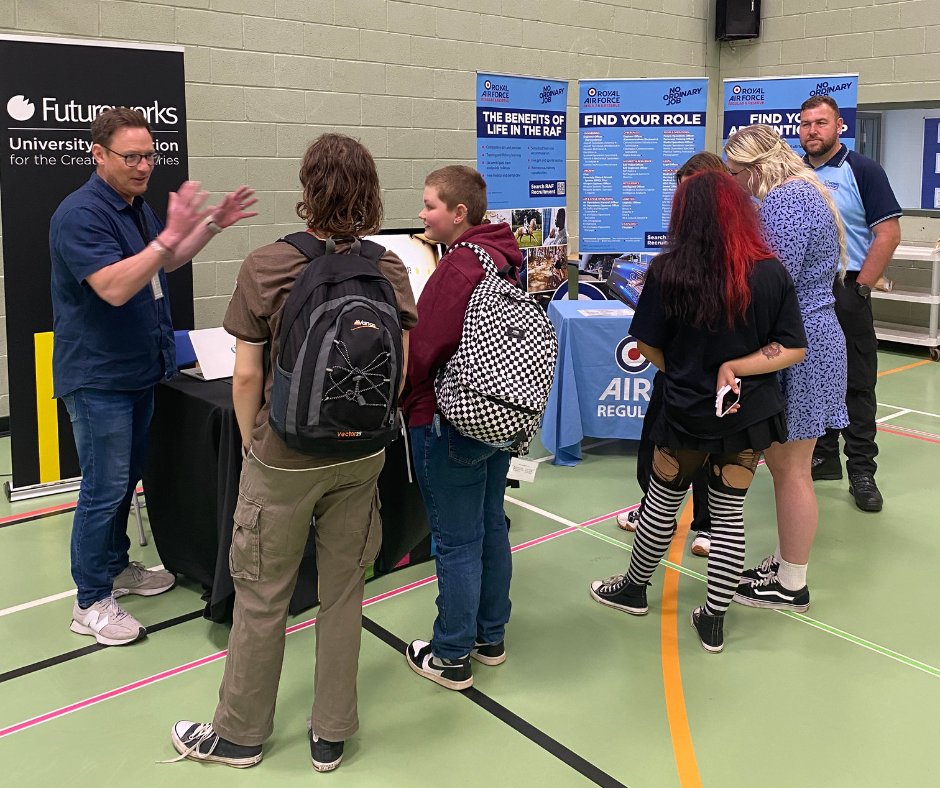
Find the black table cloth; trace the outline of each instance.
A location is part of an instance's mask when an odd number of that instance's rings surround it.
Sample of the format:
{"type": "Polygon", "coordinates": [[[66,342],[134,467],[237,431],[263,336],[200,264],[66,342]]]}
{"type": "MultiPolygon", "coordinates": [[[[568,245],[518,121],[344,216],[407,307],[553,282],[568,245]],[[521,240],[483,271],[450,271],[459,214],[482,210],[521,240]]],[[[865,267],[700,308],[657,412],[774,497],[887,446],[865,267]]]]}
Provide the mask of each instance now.
{"type": "MultiPolygon", "coordinates": [[[[150,524],[157,550],[165,567],[200,583],[206,590],[206,618],[220,622],[230,620],[235,591],[229,571],[228,557],[241,465],[241,442],[232,402],[232,387],[228,381],[204,381],[181,375],[156,387],[149,459],[143,481],[150,524]]],[[[418,485],[408,479],[408,463],[404,441],[399,439],[388,448],[385,467],[379,479],[383,524],[383,545],[376,563],[376,573],[388,572],[405,557],[426,558],[429,531],[418,485]]],[[[311,530],[290,606],[291,615],[312,607],[317,601],[317,578],[313,534],[311,530]]]]}

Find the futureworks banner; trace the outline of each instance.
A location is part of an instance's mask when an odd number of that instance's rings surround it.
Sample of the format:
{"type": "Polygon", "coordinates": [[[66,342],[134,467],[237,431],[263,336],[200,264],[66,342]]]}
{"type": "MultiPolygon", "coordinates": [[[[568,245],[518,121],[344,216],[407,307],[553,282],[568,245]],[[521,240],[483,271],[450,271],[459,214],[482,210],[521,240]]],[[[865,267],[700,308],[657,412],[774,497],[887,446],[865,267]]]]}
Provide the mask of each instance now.
{"type": "MultiPolygon", "coordinates": [[[[162,218],[165,214],[168,192],[177,188],[188,177],[183,48],[151,47],[90,41],[0,36],[0,190],[12,444],[13,487],[22,487],[78,476],[79,468],[66,409],[52,399],[52,310],[50,296],[49,219],[62,199],[85,182],[94,169],[89,128],[91,121],[104,110],[117,105],[137,108],[148,117],[159,157],[145,198],[162,218]]],[[[175,324],[180,328],[193,328],[192,271],[188,265],[170,276],[171,302],[175,324]]]]}
{"type": "Polygon", "coordinates": [[[612,258],[625,253],[639,254],[660,249],[665,244],[672,198],[675,190],[675,172],[690,156],[704,147],[708,80],[703,78],[669,79],[584,80],[579,82],[580,196],[579,244],[581,253],[595,253],[584,268],[600,267],[595,272],[607,279],[612,258]]]}
{"type": "Polygon", "coordinates": [[[828,95],[838,104],[844,123],[840,139],[850,150],[855,150],[858,79],[857,73],[826,76],[765,77],[724,80],[723,142],[740,127],[756,124],[770,125],[802,156],[803,152],[799,142],[799,115],[801,103],[812,96],[828,95]]]}
{"type": "Polygon", "coordinates": [[[565,279],[567,255],[566,178],[566,125],[567,83],[536,78],[477,73],[477,166],[487,183],[488,221],[509,223],[521,247],[530,291],[553,289],[565,279]]]}

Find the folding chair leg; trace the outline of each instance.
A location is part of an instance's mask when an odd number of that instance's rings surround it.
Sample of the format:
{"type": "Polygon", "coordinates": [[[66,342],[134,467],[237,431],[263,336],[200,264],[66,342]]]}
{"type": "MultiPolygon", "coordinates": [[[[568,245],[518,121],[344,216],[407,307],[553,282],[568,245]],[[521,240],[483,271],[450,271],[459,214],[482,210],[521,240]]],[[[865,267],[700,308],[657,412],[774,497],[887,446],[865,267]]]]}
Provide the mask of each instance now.
{"type": "Polygon", "coordinates": [[[139,542],[140,546],[147,546],[148,542],[144,529],[142,521],[141,508],[139,498],[136,490],[134,490],[133,497],[134,511],[138,529],[139,542]]]}

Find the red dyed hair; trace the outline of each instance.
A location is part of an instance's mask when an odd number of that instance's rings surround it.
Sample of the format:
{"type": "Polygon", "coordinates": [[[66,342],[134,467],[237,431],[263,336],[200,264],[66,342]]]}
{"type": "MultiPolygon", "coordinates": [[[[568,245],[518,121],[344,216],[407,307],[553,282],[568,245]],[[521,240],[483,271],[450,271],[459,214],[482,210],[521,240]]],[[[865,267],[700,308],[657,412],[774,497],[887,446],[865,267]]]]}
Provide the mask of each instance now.
{"type": "Polygon", "coordinates": [[[729,327],[745,315],[751,299],[749,276],[756,262],[773,256],[762,238],[756,212],[750,200],[729,174],[707,171],[684,178],[674,195],[669,231],[671,248],[656,259],[655,272],[660,282],[667,313],[700,328],[714,328],[723,320],[729,327]]]}

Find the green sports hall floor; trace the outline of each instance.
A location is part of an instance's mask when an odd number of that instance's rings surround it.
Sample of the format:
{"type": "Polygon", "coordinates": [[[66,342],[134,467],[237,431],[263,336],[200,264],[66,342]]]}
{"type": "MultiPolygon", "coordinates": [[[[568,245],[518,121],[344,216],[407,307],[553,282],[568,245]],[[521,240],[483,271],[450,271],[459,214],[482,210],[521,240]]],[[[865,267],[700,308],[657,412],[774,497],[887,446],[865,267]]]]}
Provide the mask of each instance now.
{"type": "MultiPolygon", "coordinates": [[[[100,649],[68,630],[73,596],[67,563],[70,513],[8,525],[10,515],[70,502],[70,497],[29,501],[0,507],[0,786],[293,786],[572,786],[592,784],[653,788],[677,786],[939,786],[940,620],[937,613],[940,555],[940,367],[917,353],[880,353],[878,479],[887,500],[882,514],[863,514],[852,505],[845,482],[819,482],[820,525],[809,576],[813,604],[805,616],[733,606],[727,617],[725,653],[707,655],[687,622],[690,609],[703,600],[705,561],[691,556],[682,527],[666,568],[655,574],[648,617],[638,619],[596,604],[588,597],[588,582],[626,569],[632,536],[618,530],[612,514],[638,502],[632,444],[596,441],[575,469],[542,463],[535,482],[507,494],[514,546],[513,615],[507,634],[508,661],[500,667],[475,666],[475,688],[465,695],[445,690],[411,673],[395,643],[429,635],[436,593],[432,563],[414,566],[368,583],[359,680],[361,730],[347,745],[344,763],[332,774],[312,771],[305,733],[311,690],[315,610],[291,620],[274,733],[260,765],[247,771],[190,762],[157,764],[175,755],[167,733],[176,719],[210,720],[222,671],[228,629],[198,618],[200,590],[183,579],[175,591],[153,599],[126,598],[126,605],[152,632],[131,647],[100,649]]],[[[761,468],[747,503],[748,561],[762,559],[776,544],[770,474],[761,468]]],[[[132,557],[152,566],[160,562],[154,549],[134,547],[132,557]]],[[[0,442],[0,471],[9,470],[9,438],[0,442]]]]}

